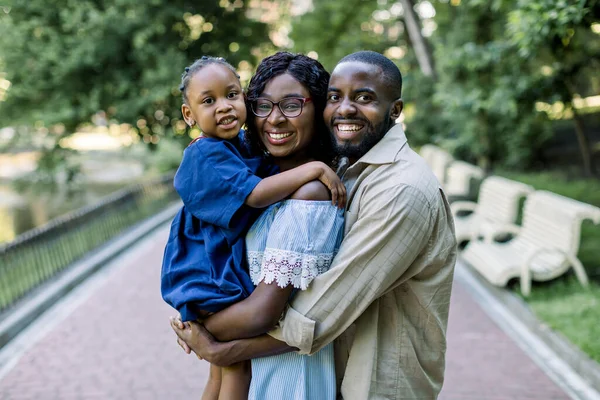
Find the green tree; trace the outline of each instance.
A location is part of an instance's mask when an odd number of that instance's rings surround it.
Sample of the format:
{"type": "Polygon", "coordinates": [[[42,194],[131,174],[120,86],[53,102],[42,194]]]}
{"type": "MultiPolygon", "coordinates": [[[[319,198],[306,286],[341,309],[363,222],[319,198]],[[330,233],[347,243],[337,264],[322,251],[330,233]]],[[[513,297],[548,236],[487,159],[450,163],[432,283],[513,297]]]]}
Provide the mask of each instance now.
{"type": "Polygon", "coordinates": [[[417,39],[412,40],[408,32],[406,17],[409,13],[404,8],[415,4],[413,0],[400,2],[368,0],[351,0],[344,2],[325,1],[315,2],[312,11],[292,20],[292,30],[290,36],[293,41],[294,50],[308,54],[313,51],[318,54],[318,58],[330,71],[342,57],[353,52],[366,49],[376,51],[384,54],[397,63],[403,75],[403,95],[411,143],[418,145],[429,142],[440,128],[435,117],[441,113],[430,99],[433,92],[434,73],[429,76],[422,71],[424,63],[433,71],[434,65],[425,37],[418,35],[420,20],[413,10],[413,31],[417,31],[417,39]],[[420,40],[420,57],[414,52],[413,41],[420,40]]]}
{"type": "Polygon", "coordinates": [[[585,174],[593,176],[594,172],[589,141],[586,135],[583,120],[574,106],[574,100],[581,95],[597,94],[600,90],[600,79],[597,74],[600,69],[600,41],[597,34],[592,31],[592,25],[600,23],[600,1],[594,0],[564,1],[546,0],[531,1],[519,0],[515,9],[509,13],[508,24],[509,39],[519,48],[518,53],[533,71],[544,70],[545,82],[540,86],[546,89],[538,93],[539,99],[550,102],[561,101],[566,105],[566,110],[572,117],[574,130],[578,142],[585,174]]]}
{"type": "Polygon", "coordinates": [[[141,134],[157,139],[172,132],[183,133],[185,129],[180,120],[179,80],[184,67],[200,56],[206,54],[224,57],[235,66],[243,60],[254,60],[253,51],[262,44],[270,42],[266,24],[247,18],[248,5],[240,0],[201,1],[155,0],[144,2],[133,0],[41,0],[19,1],[10,1],[0,9],[0,61],[7,80],[12,83],[4,101],[0,103],[0,125],[30,125],[59,126],[64,135],[71,133],[80,123],[87,122],[101,110],[107,119],[137,126],[141,134]]]}
{"type": "Polygon", "coordinates": [[[407,52],[407,42],[403,33],[405,29],[404,24],[399,16],[402,12],[402,7],[394,4],[381,4],[373,0],[350,0],[343,2],[331,1],[314,1],[314,9],[300,17],[293,19],[291,37],[295,51],[306,53],[313,51],[318,53],[319,60],[326,68],[331,69],[344,56],[355,51],[367,49],[383,53],[391,47],[399,47],[401,52],[407,52]]]}
{"type": "Polygon", "coordinates": [[[451,140],[455,152],[461,157],[475,161],[482,167],[489,170],[495,165],[502,164],[512,166],[526,167],[539,157],[539,153],[550,134],[546,116],[536,111],[535,104],[538,97],[537,92],[541,74],[527,70],[524,61],[517,55],[518,47],[507,40],[505,36],[506,17],[513,5],[499,0],[492,1],[474,0],[456,6],[446,3],[436,3],[436,20],[438,28],[433,37],[436,58],[440,79],[436,86],[434,97],[450,126],[441,134],[451,140]]]}
{"type": "Polygon", "coordinates": [[[404,76],[405,115],[411,142],[418,145],[428,142],[442,142],[459,157],[475,162],[487,169],[502,165],[521,169],[536,166],[543,160],[543,151],[552,135],[551,125],[547,114],[539,111],[539,102],[563,101],[572,115],[585,165],[590,166],[589,146],[583,133],[583,123],[573,106],[574,98],[598,93],[600,79],[596,75],[599,42],[597,32],[598,0],[557,1],[549,0],[508,2],[503,0],[420,0],[387,1],[383,0],[351,0],[347,2],[315,2],[313,11],[293,21],[291,36],[298,51],[306,52],[315,51],[325,66],[331,68],[343,55],[362,49],[369,49],[385,53],[397,62],[404,76]],[[421,12],[434,6],[434,16],[421,12]]]}

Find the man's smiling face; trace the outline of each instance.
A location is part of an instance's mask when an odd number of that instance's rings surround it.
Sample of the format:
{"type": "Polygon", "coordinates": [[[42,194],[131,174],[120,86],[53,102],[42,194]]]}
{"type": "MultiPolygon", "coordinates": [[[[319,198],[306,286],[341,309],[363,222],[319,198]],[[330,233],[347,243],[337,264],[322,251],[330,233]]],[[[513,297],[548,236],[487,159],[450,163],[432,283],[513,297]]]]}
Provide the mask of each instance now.
{"type": "Polygon", "coordinates": [[[331,132],[339,154],[349,157],[353,162],[362,156],[380,140],[394,123],[395,119],[399,116],[402,109],[402,101],[394,98],[385,82],[381,68],[375,65],[354,61],[349,61],[337,65],[331,75],[326,106],[324,113],[324,119],[331,132]]]}

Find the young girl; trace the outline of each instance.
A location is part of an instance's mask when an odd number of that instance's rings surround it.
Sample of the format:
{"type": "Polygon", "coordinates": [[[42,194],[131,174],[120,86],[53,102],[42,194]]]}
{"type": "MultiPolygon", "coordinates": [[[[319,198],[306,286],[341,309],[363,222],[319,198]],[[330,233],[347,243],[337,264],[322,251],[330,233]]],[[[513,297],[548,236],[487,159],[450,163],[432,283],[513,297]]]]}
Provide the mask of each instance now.
{"type": "MultiPolygon", "coordinates": [[[[165,249],[162,270],[161,289],[164,300],[179,311],[184,322],[201,319],[249,296],[254,287],[247,268],[244,237],[248,228],[263,208],[286,198],[306,183],[317,179],[323,182],[331,191],[333,203],[343,207],[345,203],[345,188],[337,176],[326,164],[314,161],[275,175],[275,168],[264,163],[264,158],[250,156],[242,144],[240,130],[246,119],[247,113],[240,82],[234,68],[222,58],[203,57],[184,70],[181,88],[183,97],[182,114],[189,127],[198,126],[202,133],[200,138],[192,142],[184,152],[183,159],[174,179],[174,185],[184,204],[172,223],[169,239],[165,249]]],[[[247,397],[250,378],[247,364],[224,368],[219,387],[214,387],[217,380],[211,379],[203,396],[204,399],[234,399],[247,397]]],[[[211,375],[218,374],[215,367],[211,366],[211,375]]]]}

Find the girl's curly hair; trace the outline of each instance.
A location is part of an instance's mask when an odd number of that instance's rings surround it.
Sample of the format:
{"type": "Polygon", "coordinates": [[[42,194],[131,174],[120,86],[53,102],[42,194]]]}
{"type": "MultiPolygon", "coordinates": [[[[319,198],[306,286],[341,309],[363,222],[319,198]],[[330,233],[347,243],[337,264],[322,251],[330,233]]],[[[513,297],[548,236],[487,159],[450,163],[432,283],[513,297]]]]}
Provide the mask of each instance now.
{"type": "Polygon", "coordinates": [[[201,58],[196,60],[189,66],[185,68],[181,78],[181,83],[179,89],[182,94],[182,99],[183,103],[188,104],[187,92],[187,88],[192,77],[200,70],[204,67],[211,64],[219,64],[224,66],[230,70],[236,76],[239,82],[240,77],[233,66],[227,62],[224,58],[220,57],[206,56],[202,56],[201,58]]]}
{"type": "Polygon", "coordinates": [[[260,97],[269,81],[282,74],[289,74],[307,88],[315,108],[315,135],[309,151],[316,159],[330,164],[334,155],[332,143],[329,137],[329,133],[323,119],[323,113],[325,106],[330,75],[318,61],[302,54],[295,54],[287,52],[279,52],[263,59],[249,83],[247,90],[247,113],[249,117],[246,123],[247,127],[246,140],[254,154],[263,154],[265,149],[257,133],[255,118],[250,106],[253,101],[260,97]]]}

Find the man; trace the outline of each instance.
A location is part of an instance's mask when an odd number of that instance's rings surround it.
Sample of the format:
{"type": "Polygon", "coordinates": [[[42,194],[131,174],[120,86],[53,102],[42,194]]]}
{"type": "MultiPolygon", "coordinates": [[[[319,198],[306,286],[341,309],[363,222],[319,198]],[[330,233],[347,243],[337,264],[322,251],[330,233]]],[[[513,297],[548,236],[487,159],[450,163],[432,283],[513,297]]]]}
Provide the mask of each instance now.
{"type": "Polygon", "coordinates": [[[444,372],[448,313],[456,251],[453,222],[448,204],[438,182],[424,162],[408,145],[402,127],[394,124],[402,109],[401,90],[402,80],[399,70],[390,60],[375,52],[361,51],[343,58],[332,72],[324,117],[340,154],[348,157],[351,165],[342,177],[349,193],[346,220],[346,236],[329,271],[315,278],[309,291],[298,292],[277,330],[261,337],[222,343],[217,342],[198,324],[180,330],[176,322],[172,323],[184,349],[188,345],[201,356],[214,363],[228,363],[298,349],[303,354],[312,354],[335,339],[336,372],[341,383],[339,392],[344,399],[435,399],[441,390],[444,372]]]}

